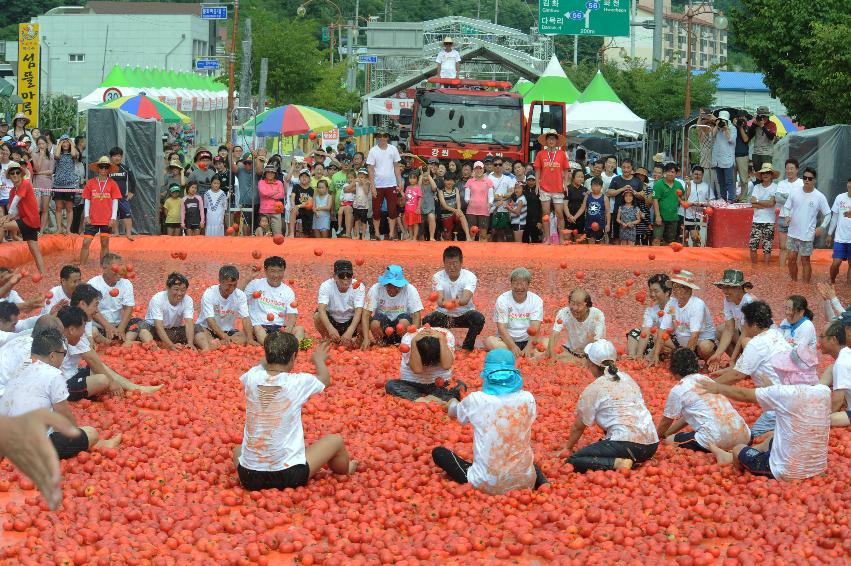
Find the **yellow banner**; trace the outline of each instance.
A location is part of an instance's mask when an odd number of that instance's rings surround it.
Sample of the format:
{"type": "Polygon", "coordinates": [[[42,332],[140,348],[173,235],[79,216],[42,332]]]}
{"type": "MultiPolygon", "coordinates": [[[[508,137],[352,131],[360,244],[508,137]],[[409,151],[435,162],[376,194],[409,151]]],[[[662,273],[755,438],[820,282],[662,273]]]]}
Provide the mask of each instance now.
{"type": "Polygon", "coordinates": [[[30,118],[29,128],[38,127],[39,117],[39,77],[40,79],[39,24],[19,24],[18,69],[18,95],[23,99],[22,112],[30,118]]]}

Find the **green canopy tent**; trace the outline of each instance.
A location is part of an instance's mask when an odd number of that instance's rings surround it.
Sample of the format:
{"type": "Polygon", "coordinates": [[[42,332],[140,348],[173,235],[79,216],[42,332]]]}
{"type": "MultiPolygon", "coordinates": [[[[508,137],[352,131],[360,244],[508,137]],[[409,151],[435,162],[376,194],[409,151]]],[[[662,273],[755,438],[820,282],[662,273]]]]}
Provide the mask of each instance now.
{"type": "Polygon", "coordinates": [[[534,83],[524,78],[520,78],[515,84],[511,90],[511,92],[516,92],[522,96],[526,94],[534,85],[534,83]]]}
{"type": "Polygon", "coordinates": [[[602,73],[598,70],[594,77],[583,92],[578,97],[577,102],[581,103],[595,101],[605,101],[619,103],[623,103],[605,79],[602,73]]]}
{"type": "Polygon", "coordinates": [[[568,133],[575,134],[591,134],[615,137],[619,136],[642,137],[645,133],[646,121],[635,114],[622,102],[605,79],[599,70],[575,104],[568,109],[565,117],[568,127],[568,133]]]}
{"type": "Polygon", "coordinates": [[[553,55],[544,72],[537,82],[523,94],[524,105],[528,106],[533,102],[558,102],[570,105],[577,101],[580,94],[578,90],[566,75],[555,55],[553,55]]]}

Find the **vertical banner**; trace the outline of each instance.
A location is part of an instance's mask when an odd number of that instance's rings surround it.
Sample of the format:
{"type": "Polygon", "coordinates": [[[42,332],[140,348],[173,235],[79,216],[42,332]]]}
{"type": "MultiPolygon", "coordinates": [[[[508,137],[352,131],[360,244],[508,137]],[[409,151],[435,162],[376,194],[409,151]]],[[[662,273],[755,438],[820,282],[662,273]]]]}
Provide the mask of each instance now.
{"type": "Polygon", "coordinates": [[[18,68],[18,95],[23,99],[22,112],[30,118],[29,128],[37,127],[39,120],[39,71],[40,67],[39,36],[39,24],[24,23],[19,25],[18,68]]]}

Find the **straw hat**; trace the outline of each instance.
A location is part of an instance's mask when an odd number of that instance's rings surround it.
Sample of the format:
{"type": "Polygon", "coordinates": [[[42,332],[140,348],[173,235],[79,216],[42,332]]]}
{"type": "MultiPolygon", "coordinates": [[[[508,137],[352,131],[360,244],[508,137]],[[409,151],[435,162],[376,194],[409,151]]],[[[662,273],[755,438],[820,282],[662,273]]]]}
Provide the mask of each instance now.
{"type": "Polygon", "coordinates": [[[454,44],[454,40],[450,37],[449,38],[448,36],[444,38],[443,43],[444,44],[454,44]]]}
{"type": "Polygon", "coordinates": [[[771,163],[764,163],[761,168],[757,173],[759,174],[766,173],[770,173],[774,179],[778,178],[780,174],[776,169],[774,169],[771,163]]]}
{"type": "Polygon", "coordinates": [[[14,124],[17,120],[21,119],[25,120],[25,124],[23,125],[25,126],[30,123],[30,119],[27,115],[22,112],[20,112],[16,114],[12,120],[12,124],[14,124]]]}
{"type": "Polygon", "coordinates": [[[566,136],[560,134],[554,130],[551,129],[539,135],[538,140],[539,144],[543,147],[547,146],[546,141],[548,137],[553,136],[557,137],[557,147],[566,147],[566,136]]]}
{"type": "Polygon", "coordinates": [[[111,162],[110,158],[106,156],[103,156],[96,161],[90,164],[89,167],[93,172],[99,172],[100,166],[105,165],[109,165],[109,173],[114,173],[118,171],[118,167],[111,162]]]}
{"type": "Polygon", "coordinates": [[[665,161],[665,156],[663,152],[659,152],[653,155],[653,162],[656,163],[664,163],[665,161]]]}
{"type": "Polygon", "coordinates": [[[694,281],[694,274],[689,271],[683,270],[679,273],[670,278],[671,283],[676,283],[695,290],[699,290],[700,288],[694,281]]]}
{"type": "Polygon", "coordinates": [[[183,164],[177,159],[172,159],[168,164],[168,168],[174,167],[179,169],[183,169],[183,164]]]}

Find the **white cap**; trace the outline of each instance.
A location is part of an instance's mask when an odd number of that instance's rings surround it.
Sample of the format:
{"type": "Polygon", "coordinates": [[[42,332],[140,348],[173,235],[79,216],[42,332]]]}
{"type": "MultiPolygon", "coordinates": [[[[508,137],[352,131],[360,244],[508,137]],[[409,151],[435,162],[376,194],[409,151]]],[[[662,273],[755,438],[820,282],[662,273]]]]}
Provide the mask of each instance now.
{"type": "Polygon", "coordinates": [[[609,340],[601,339],[585,345],[584,352],[590,361],[600,367],[604,361],[617,361],[617,352],[614,345],[609,340]]]}
{"type": "Polygon", "coordinates": [[[476,161],[473,166],[474,170],[476,168],[484,168],[484,165],[482,161],[476,161]]]}

